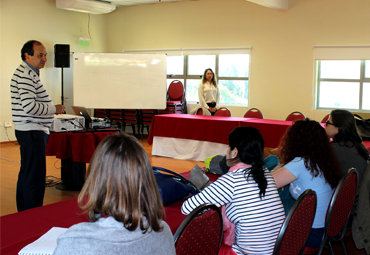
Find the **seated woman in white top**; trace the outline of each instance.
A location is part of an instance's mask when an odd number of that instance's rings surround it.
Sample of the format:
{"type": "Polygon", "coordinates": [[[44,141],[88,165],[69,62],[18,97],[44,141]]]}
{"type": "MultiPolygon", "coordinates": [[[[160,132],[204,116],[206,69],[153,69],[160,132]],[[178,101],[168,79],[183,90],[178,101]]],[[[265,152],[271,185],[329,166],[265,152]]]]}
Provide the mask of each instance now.
{"type": "Polygon", "coordinates": [[[64,254],[113,254],[138,254],[174,255],[175,251],[172,233],[168,225],[162,219],[164,215],[164,210],[148,155],[137,139],[126,134],[118,134],[105,138],[96,149],[88,169],[88,177],[78,198],[79,205],[88,215],[89,222],[79,223],[69,228],[66,233],[60,236],[57,241],[57,247],[53,255],[64,254]]]}
{"type": "Polygon", "coordinates": [[[210,111],[211,115],[214,115],[216,111],[220,108],[219,106],[219,102],[220,96],[219,89],[217,84],[217,80],[213,71],[210,68],[205,70],[202,80],[199,85],[198,89],[198,93],[200,105],[202,108],[207,109],[210,111]]]}
{"type": "Polygon", "coordinates": [[[272,175],[275,180],[277,187],[280,188],[290,184],[289,190],[292,197],[296,199],[307,189],[311,189],[315,191],[317,195],[317,206],[316,213],[312,228],[306,244],[306,246],[313,247],[319,247],[324,231],[326,212],[334,189],[338,184],[342,174],[334,153],[329,143],[329,140],[323,127],[318,122],[308,119],[296,121],[286,132],[281,141],[281,150],[280,157],[282,164],[278,166],[272,171],[272,175]]]}
{"type": "Polygon", "coordinates": [[[325,130],[329,138],[333,139],[331,144],[334,150],[337,157],[342,170],[343,174],[347,173],[350,168],[353,167],[357,169],[359,173],[359,183],[361,183],[368,163],[369,156],[369,152],[362,143],[362,139],[358,133],[354,116],[351,112],[344,110],[338,109],[332,111],[328,120],[326,123],[325,130]]]}
{"type": "Polygon", "coordinates": [[[224,174],[200,193],[190,198],[183,203],[182,210],[183,214],[188,214],[199,205],[204,204],[214,204],[219,207],[225,205],[225,212],[228,220],[232,222],[235,226],[235,240],[232,246],[222,246],[219,254],[272,254],[277,237],[282,223],[285,217],[284,210],[274,181],[268,169],[263,166],[263,160],[264,142],[262,136],[258,130],[252,127],[238,127],[229,134],[229,145],[226,156],[228,166],[231,167],[228,173],[224,174]]]}

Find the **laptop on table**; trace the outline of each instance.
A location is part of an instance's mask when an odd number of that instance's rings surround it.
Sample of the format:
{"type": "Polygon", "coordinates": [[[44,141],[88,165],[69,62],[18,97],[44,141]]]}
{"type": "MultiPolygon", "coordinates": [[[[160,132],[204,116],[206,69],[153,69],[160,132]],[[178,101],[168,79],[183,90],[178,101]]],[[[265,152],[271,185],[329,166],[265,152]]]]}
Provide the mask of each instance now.
{"type": "Polygon", "coordinates": [[[79,106],[72,106],[73,112],[74,110],[75,115],[84,117],[85,119],[85,128],[89,130],[99,128],[105,128],[110,127],[110,122],[107,121],[103,119],[97,118],[91,118],[85,107],[79,106]]]}

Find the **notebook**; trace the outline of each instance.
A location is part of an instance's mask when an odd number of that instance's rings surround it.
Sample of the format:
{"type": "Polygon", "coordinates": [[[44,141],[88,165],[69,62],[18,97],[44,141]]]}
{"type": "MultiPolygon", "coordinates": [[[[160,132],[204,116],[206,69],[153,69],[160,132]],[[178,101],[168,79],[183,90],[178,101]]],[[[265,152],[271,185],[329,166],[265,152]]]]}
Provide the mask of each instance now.
{"type": "Polygon", "coordinates": [[[54,251],[57,246],[57,239],[60,235],[65,233],[67,230],[67,228],[53,227],[46,233],[38,239],[25,247],[20,251],[19,251],[18,255],[26,255],[30,254],[35,255],[41,254],[42,255],[52,255],[54,251]]]}

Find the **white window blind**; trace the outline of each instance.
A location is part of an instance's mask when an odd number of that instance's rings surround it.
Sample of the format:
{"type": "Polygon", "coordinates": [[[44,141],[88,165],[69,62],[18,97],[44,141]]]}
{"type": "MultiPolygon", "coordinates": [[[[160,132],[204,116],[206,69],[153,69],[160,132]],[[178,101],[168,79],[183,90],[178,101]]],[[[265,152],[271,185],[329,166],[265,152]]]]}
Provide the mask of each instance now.
{"type": "Polygon", "coordinates": [[[323,46],[315,45],[314,48],[314,59],[317,60],[366,60],[370,59],[370,45],[345,46],[323,46]]]}

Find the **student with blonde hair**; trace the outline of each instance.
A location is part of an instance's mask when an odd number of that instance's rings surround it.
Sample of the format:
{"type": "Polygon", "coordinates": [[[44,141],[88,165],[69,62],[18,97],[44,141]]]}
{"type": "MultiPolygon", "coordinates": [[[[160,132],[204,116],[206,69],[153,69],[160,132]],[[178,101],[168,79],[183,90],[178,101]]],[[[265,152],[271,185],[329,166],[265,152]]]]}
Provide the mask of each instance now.
{"type": "Polygon", "coordinates": [[[88,177],[78,198],[79,205],[88,215],[89,222],[85,222],[74,225],[64,234],[59,237],[55,254],[142,254],[175,254],[173,238],[170,228],[163,220],[164,210],[148,155],[136,138],[123,133],[107,137],[100,143],[93,156],[88,169],[88,177]]]}

